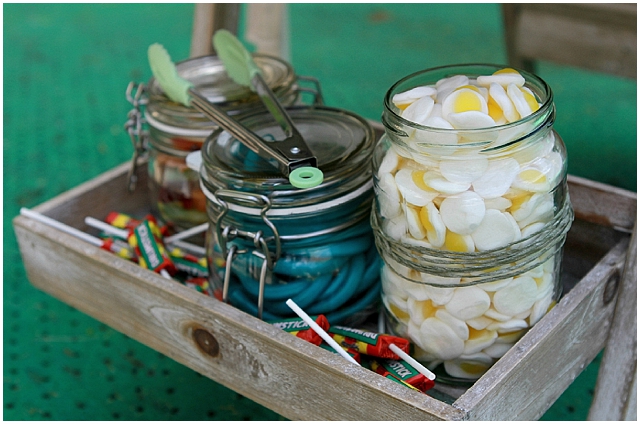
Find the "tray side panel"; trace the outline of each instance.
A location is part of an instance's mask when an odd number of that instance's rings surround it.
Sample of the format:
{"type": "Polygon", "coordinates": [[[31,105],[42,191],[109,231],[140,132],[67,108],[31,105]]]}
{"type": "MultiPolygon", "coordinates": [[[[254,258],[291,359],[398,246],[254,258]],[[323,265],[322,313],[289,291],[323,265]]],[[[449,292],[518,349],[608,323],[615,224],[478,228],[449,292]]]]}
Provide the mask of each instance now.
{"type": "Polygon", "coordinates": [[[339,356],[325,351],[220,302],[159,276],[92,246],[24,217],[18,217],[13,221],[29,279],[34,286],[175,360],[290,419],[301,420],[460,420],[461,414],[451,406],[423,394],[417,393],[363,368],[351,364],[339,356]]]}
{"type": "Polygon", "coordinates": [[[467,418],[471,420],[537,420],[557,399],[577,376],[595,357],[605,344],[614,309],[617,284],[624,262],[628,236],[615,246],[569,293],[469,390],[452,405],[468,413],[467,418]]]}

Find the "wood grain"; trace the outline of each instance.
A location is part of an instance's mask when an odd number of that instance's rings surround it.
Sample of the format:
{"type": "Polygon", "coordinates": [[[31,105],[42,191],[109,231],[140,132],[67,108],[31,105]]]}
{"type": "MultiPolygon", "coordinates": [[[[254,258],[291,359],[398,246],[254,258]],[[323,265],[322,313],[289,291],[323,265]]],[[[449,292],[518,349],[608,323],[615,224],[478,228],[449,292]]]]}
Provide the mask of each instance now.
{"type": "MultiPolygon", "coordinates": [[[[615,306],[615,285],[606,284],[621,273],[629,236],[608,226],[623,227],[635,219],[636,195],[591,182],[569,178],[571,194],[577,214],[596,221],[580,227],[578,240],[602,240],[601,249],[579,249],[580,242],[566,245],[572,250],[564,255],[577,257],[574,273],[577,283],[554,309],[474,385],[465,391],[451,391],[460,397],[451,405],[405,388],[365,369],[352,365],[339,356],[313,346],[240,311],[51,228],[25,217],[15,217],[14,226],[29,279],[34,286],[208,377],[290,419],[351,420],[434,420],[537,419],[604,346],[615,306]],[[598,196],[611,196],[607,205],[599,205],[598,196]]],[[[126,191],[127,163],[35,208],[40,212],[80,229],[87,230],[82,219],[89,214],[99,218],[111,210],[133,213],[146,212],[146,178],[141,166],[139,191],[132,195],[126,191]]],[[[634,282],[636,276],[626,273],[634,282]]]]}
{"type": "Polygon", "coordinates": [[[637,227],[629,246],[624,272],[621,281],[613,322],[600,368],[595,392],[588,419],[599,421],[637,420],[636,394],[637,374],[637,238],[637,227]]]}
{"type": "Polygon", "coordinates": [[[618,276],[623,266],[628,240],[623,240],[602,259],[568,294],[474,385],[473,390],[469,390],[455,402],[454,406],[467,412],[466,418],[473,420],[536,420],[545,412],[604,346],[610,324],[615,302],[604,303],[603,296],[607,281],[618,276]]]}

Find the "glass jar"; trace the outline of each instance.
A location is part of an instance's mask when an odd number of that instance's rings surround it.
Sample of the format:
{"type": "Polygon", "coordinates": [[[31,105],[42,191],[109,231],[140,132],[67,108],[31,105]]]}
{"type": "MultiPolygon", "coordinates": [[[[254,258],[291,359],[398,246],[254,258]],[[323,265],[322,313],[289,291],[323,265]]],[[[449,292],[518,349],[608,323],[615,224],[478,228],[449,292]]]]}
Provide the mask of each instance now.
{"type": "MultiPolygon", "coordinates": [[[[217,297],[244,311],[267,320],[296,317],[284,302],[290,297],[309,315],[324,314],[331,324],[357,324],[374,310],[380,295],[379,272],[380,263],[373,239],[369,217],[373,200],[371,161],[374,143],[374,131],[367,121],[348,111],[320,106],[298,106],[286,108],[295,125],[316,157],[325,179],[319,186],[305,189],[294,188],[273,164],[255,154],[225,131],[217,131],[206,140],[202,150],[201,182],[207,201],[207,211],[210,223],[207,235],[207,254],[211,283],[217,297]]],[[[284,139],[282,131],[269,113],[257,112],[242,117],[239,121],[265,140],[284,139]]]]}
{"type": "Polygon", "coordinates": [[[566,182],[566,151],[562,140],[553,129],[555,110],[551,88],[538,76],[522,71],[515,87],[522,92],[529,89],[537,104],[530,105],[531,114],[491,109],[495,88],[482,76],[514,74],[492,65],[456,65],[426,70],[404,77],[386,92],[382,119],[386,130],[373,152],[375,201],[371,218],[377,246],[384,263],[381,273],[384,308],[388,331],[411,339],[415,347],[414,356],[434,371],[440,380],[450,382],[471,382],[477,379],[556,303],[561,294],[560,274],[563,243],[573,218],[566,182]],[[473,114],[461,115],[478,96],[482,97],[494,125],[477,128],[464,122],[490,122],[473,114]],[[412,94],[432,98],[422,100],[422,106],[433,114],[406,106],[412,94]],[[466,90],[469,97],[451,100],[466,90]],[[442,115],[457,125],[442,122],[442,115]]]}
{"type": "MultiPolygon", "coordinates": [[[[145,112],[145,120],[149,124],[148,149],[149,156],[148,165],[150,195],[153,212],[179,231],[206,222],[206,200],[200,188],[198,174],[186,166],[185,159],[190,152],[200,150],[207,136],[219,127],[198,110],[169,100],[155,79],[151,78],[146,88],[148,99],[145,112]]],[[[219,106],[232,116],[264,109],[263,104],[257,95],[248,88],[237,84],[229,78],[222,62],[217,56],[204,56],[177,63],[176,67],[179,75],[193,83],[196,89],[212,102],[219,106]]],[[[313,78],[296,76],[292,67],[280,58],[255,53],[254,59],[263,72],[266,81],[283,105],[291,105],[299,101],[302,92],[310,92],[315,95],[314,102],[322,102],[319,85],[313,78]],[[316,84],[316,90],[304,88],[299,85],[300,80],[311,81],[316,84]]]]}

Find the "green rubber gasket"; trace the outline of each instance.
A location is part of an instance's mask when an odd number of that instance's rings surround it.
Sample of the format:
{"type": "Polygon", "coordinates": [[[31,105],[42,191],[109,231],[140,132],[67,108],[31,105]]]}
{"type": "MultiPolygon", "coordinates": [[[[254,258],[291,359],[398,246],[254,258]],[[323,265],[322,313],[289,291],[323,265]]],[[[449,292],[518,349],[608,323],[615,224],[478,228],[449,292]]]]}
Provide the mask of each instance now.
{"type": "Polygon", "coordinates": [[[323,182],[323,175],[322,171],[317,168],[311,167],[302,167],[294,169],[289,176],[289,180],[292,185],[297,188],[310,188],[315,187],[319,185],[323,182]]]}

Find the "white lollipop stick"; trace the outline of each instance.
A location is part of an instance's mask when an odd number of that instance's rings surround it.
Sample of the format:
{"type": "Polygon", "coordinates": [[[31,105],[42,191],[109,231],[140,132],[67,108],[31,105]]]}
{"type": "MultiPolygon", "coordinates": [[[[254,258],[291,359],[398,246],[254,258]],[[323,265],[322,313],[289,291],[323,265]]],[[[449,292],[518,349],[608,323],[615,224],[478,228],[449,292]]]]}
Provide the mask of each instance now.
{"type": "Polygon", "coordinates": [[[128,231],[115,227],[91,217],[85,217],[85,223],[89,226],[101,230],[105,232],[116,236],[120,238],[126,239],[128,236],[128,231]]]}
{"type": "Polygon", "coordinates": [[[35,220],[83,240],[95,246],[101,247],[103,244],[102,240],[89,234],[83,232],[77,229],[39,213],[24,207],[20,209],[20,214],[35,220]]]}
{"type": "Polygon", "coordinates": [[[182,240],[196,234],[200,234],[208,229],[209,223],[207,222],[191,228],[187,230],[177,233],[164,239],[164,242],[168,244],[178,240],[182,240]]]}
{"type": "Polygon", "coordinates": [[[431,380],[435,380],[436,377],[434,373],[429,370],[394,344],[390,344],[389,346],[391,350],[401,358],[413,366],[417,370],[422,374],[431,380]]]}
{"type": "MultiPolygon", "coordinates": [[[[86,217],[85,222],[87,225],[118,237],[126,239],[128,236],[128,231],[115,227],[91,217],[86,217]]],[[[200,255],[205,256],[206,252],[205,248],[189,243],[177,240],[170,243],[176,247],[184,249],[200,255]]],[[[165,240],[165,244],[169,244],[165,240]]]]}
{"type": "Polygon", "coordinates": [[[338,353],[346,359],[351,362],[359,366],[361,365],[356,361],[334,340],[314,321],[291,299],[287,299],[286,304],[301,318],[326,342],[338,353]]]}
{"type": "Polygon", "coordinates": [[[195,245],[191,243],[190,243],[177,240],[170,243],[172,246],[177,247],[181,249],[189,251],[193,253],[201,256],[205,256],[206,254],[206,249],[203,247],[195,245]]]}
{"type": "Polygon", "coordinates": [[[170,274],[165,269],[161,269],[160,272],[161,275],[166,278],[171,280],[172,278],[170,274]]]}

